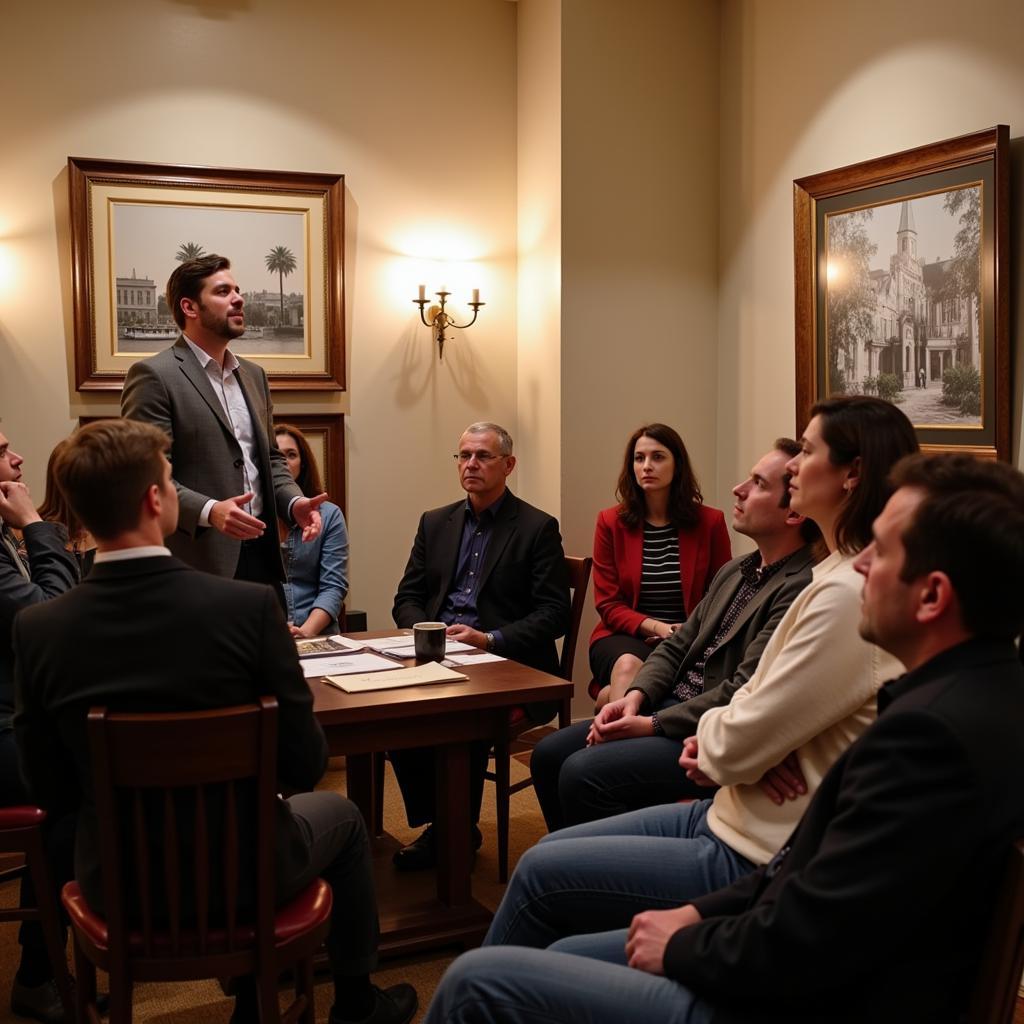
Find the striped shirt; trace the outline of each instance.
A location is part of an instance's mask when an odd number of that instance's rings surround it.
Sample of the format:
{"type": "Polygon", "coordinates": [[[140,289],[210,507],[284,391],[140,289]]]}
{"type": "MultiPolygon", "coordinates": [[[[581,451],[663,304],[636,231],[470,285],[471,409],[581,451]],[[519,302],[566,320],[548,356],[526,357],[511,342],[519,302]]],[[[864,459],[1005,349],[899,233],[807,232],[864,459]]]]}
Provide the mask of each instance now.
{"type": "Polygon", "coordinates": [[[645,521],[644,526],[641,583],[637,610],[647,617],[669,623],[681,623],[687,617],[683,605],[678,536],[678,530],[670,524],[663,527],[655,527],[645,521]]]}

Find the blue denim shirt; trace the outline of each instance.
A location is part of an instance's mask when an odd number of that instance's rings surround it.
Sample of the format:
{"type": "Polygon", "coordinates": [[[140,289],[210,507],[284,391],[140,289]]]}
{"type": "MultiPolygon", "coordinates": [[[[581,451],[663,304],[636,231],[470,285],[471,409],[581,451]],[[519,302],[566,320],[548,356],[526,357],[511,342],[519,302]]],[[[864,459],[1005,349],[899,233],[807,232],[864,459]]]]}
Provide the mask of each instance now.
{"type": "Polygon", "coordinates": [[[288,609],[288,620],[299,627],[305,622],[313,608],[321,608],[332,617],[334,630],[348,587],[348,537],[344,517],[339,507],[326,500],[320,507],[322,530],[316,539],[307,543],[302,542],[302,529],[294,525],[282,545],[282,554],[286,569],[287,581],[284,586],[288,609]]]}

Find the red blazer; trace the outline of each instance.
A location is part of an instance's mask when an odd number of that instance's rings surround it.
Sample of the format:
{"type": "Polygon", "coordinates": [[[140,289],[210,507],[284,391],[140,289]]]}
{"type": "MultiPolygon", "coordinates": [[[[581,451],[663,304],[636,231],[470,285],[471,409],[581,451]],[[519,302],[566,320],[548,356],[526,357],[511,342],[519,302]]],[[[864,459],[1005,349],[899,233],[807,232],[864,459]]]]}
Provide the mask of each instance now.
{"type": "MultiPolygon", "coordinates": [[[[596,607],[600,620],[591,636],[590,644],[614,633],[638,635],[645,615],[637,611],[642,571],[643,527],[628,528],[618,515],[618,506],[600,511],[595,530],[592,574],[596,607]]],[[[731,545],[723,513],[717,509],[702,505],[699,510],[700,518],[697,526],[679,531],[679,548],[684,608],[688,616],[703,596],[717,570],[731,559],[731,545]]]]}

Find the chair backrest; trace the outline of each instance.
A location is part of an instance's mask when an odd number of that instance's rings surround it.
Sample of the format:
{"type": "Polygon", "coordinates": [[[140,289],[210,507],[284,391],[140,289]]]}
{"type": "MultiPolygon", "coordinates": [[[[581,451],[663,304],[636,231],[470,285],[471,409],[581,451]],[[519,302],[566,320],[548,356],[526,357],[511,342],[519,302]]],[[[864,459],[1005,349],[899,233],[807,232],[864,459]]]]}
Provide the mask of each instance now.
{"type": "Polygon", "coordinates": [[[129,928],[142,928],[142,956],[201,956],[235,951],[240,908],[249,925],[255,925],[257,947],[264,952],[272,948],[274,879],[274,806],[276,786],[277,701],[261,696],[259,704],[196,712],[129,714],[91,708],[86,722],[91,751],[104,900],[111,953],[115,959],[127,959],[129,928]],[[255,877],[248,869],[255,859],[255,877]]]}
{"type": "Polygon", "coordinates": [[[968,1015],[968,1024],[1009,1024],[1013,1019],[1024,963],[1024,838],[1012,844],[996,902],[991,925],[985,943],[968,1015]]]}
{"type": "Polygon", "coordinates": [[[563,679],[571,681],[573,676],[573,669],[579,629],[585,602],[593,561],[592,557],[565,556],[565,564],[572,593],[569,627],[564,637],[559,666],[559,674],[563,679]]]}

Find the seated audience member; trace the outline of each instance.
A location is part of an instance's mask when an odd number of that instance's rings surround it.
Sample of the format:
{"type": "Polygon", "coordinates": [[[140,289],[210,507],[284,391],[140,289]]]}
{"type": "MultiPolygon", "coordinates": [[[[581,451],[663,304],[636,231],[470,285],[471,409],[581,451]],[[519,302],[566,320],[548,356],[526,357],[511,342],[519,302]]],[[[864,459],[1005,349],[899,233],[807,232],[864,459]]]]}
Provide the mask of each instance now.
{"type": "Polygon", "coordinates": [[[722,512],[705,505],[683,441],[674,429],[658,422],[637,429],[629,440],[616,489],[619,505],[599,512],[594,535],[593,572],[595,603],[600,619],[592,634],[589,651],[591,671],[600,688],[596,708],[622,697],[656,644],[671,636],[702,598],[717,570],[731,558],[729,535],[722,512]]]}
{"type": "MultiPolygon", "coordinates": [[[[964,1020],[1009,845],[1024,833],[1024,765],[1020,757],[1020,723],[1024,717],[1024,675],[1013,641],[1024,625],[1024,476],[1005,464],[943,455],[906,458],[894,470],[895,492],[874,524],[874,539],[854,563],[864,578],[859,633],[904,663],[908,673],[888,683],[878,695],[878,719],[838,760],[821,783],[800,824],[770,863],[732,885],[679,907],[638,913],[623,931],[570,938],[547,950],[492,948],[465,954],[448,972],[429,1011],[427,1022],[542,1020],[553,1003],[564,1019],[714,1022],[832,1022],[836,1024],[903,1024],[910,1021],[950,1024],[964,1020]]],[[[596,924],[585,916],[576,921],[579,931],[596,924]]]]}
{"type": "MultiPolygon", "coordinates": [[[[559,669],[555,641],[567,630],[570,606],[568,581],[558,524],[553,517],[517,498],[505,484],[516,463],[511,436],[501,426],[483,421],[469,426],[462,435],[455,458],[465,499],[422,514],[409,560],[395,598],[393,614],[396,625],[407,628],[420,621],[442,621],[448,624],[448,637],[552,673],[559,669]]],[[[390,758],[400,785],[410,827],[432,823],[435,807],[434,752],[432,747],[390,752],[390,758]]],[[[480,847],[481,837],[477,829],[489,743],[474,743],[470,757],[470,808],[474,848],[480,847]]],[[[412,843],[395,852],[395,865],[403,871],[427,867],[435,863],[433,830],[429,827],[412,843]]],[[[540,721],[550,719],[554,709],[546,705],[526,710],[540,721]]]]}
{"type": "MultiPolygon", "coordinates": [[[[348,589],[348,537],[344,516],[339,506],[324,500],[319,509],[322,521],[321,533],[311,541],[303,543],[302,528],[279,521],[286,576],[284,587],[291,633],[299,638],[338,632],[341,609],[348,589]]],[[[289,423],[277,423],[276,428],[276,445],[283,455],[289,471],[306,497],[314,497],[323,492],[320,472],[307,438],[299,428],[289,423]]]]}
{"type": "MultiPolygon", "coordinates": [[[[0,624],[0,807],[31,803],[19,771],[12,722],[14,707],[11,623],[18,610],[68,591],[78,580],[78,566],[72,554],[66,550],[67,535],[61,525],[42,521],[32,502],[27,486],[21,481],[23,460],[10,446],[7,438],[0,432],[0,624]],[[12,532],[12,528],[21,531],[23,546],[12,532]]],[[[21,1016],[46,1021],[63,1021],[63,1009],[53,977],[41,929],[36,922],[24,922],[18,933],[23,952],[11,994],[12,1011],[21,1016]]],[[[33,906],[35,899],[30,879],[22,882],[22,905],[33,906]]],[[[60,865],[54,864],[54,874],[61,877],[60,865]]]]}
{"type": "Polygon", "coordinates": [[[759,545],[755,553],[732,560],[717,573],[709,591],[678,630],[662,642],[643,666],[625,696],[602,707],[593,722],[580,722],[545,737],[535,748],[530,763],[537,796],[550,831],[628,811],[700,795],[700,788],[678,769],[681,741],[695,733],[699,718],[707,709],[727,704],[733,693],[751,677],[766,644],[795,597],[810,581],[815,558],[807,542],[819,536],[816,525],[789,509],[786,463],[800,451],[797,441],[781,437],[753,468],[748,478],[734,488],[733,527],[759,545]]]}
{"type": "MultiPolygon", "coordinates": [[[[254,702],[261,694],[273,695],[279,704],[277,769],[282,784],[293,790],[309,790],[322,775],[327,757],[325,738],[312,713],[312,699],[274,591],[266,586],[220,578],[194,570],[172,556],[162,542],[177,526],[178,498],[166,453],[170,439],[153,425],[129,420],[104,420],[79,429],[55,466],[56,478],[76,514],[97,540],[95,566],[85,582],[66,595],[21,613],[14,626],[17,702],[15,729],[24,774],[35,800],[52,813],[78,812],[74,873],[89,904],[103,912],[96,816],[89,783],[90,757],[85,727],[88,708],[101,704],[115,711],[199,710],[254,702]]],[[[336,987],[330,1021],[407,1021],[416,1008],[415,992],[404,983],[382,993],[368,981],[376,960],[378,926],[368,842],[360,813],[350,801],[334,792],[301,793],[277,804],[276,897],[283,903],[320,874],[332,885],[335,900],[327,946],[336,987]]],[[[255,1020],[255,985],[241,986],[233,1021],[255,1020]]]]}
{"type": "Polygon", "coordinates": [[[685,741],[680,762],[691,779],[721,786],[712,800],[648,808],[561,830],[544,838],[521,858],[488,934],[487,943],[544,947],[568,934],[625,927],[634,914],[654,906],[677,905],[730,883],[771,860],[795,826],[828,768],[874,719],[876,694],[882,682],[902,670],[895,658],[857,636],[861,582],[853,566],[856,555],[870,540],[871,525],[889,495],[886,476],[901,456],[918,449],[913,427],[896,405],[859,395],[818,402],[802,439],[802,452],[788,463],[792,509],[815,520],[830,554],[814,568],[812,581],[798,594],[766,645],[755,672],[726,706],[707,709],[698,722],[696,736],[685,741]]]}
{"type": "Polygon", "coordinates": [[[60,524],[66,529],[68,536],[67,548],[74,555],[79,567],[80,574],[83,578],[91,567],[95,552],[95,542],[89,533],[78,521],[56,483],[54,476],[54,466],[58,457],[68,443],[67,439],[58,442],[52,451],[47,464],[43,503],[36,510],[43,521],[60,524]]]}

